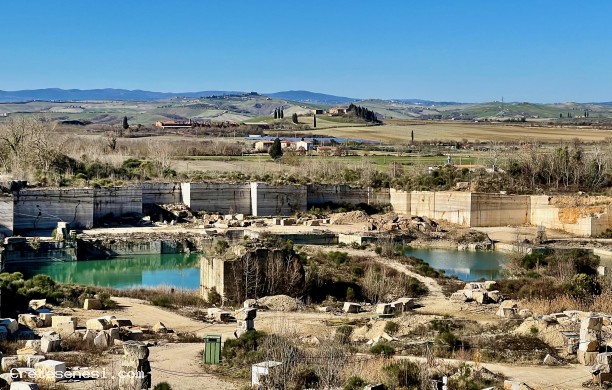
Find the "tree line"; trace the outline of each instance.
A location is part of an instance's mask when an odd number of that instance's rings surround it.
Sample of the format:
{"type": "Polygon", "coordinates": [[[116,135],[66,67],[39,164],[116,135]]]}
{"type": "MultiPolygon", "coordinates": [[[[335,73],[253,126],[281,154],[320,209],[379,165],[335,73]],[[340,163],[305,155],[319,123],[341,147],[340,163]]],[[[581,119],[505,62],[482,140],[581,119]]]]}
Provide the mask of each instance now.
{"type": "Polygon", "coordinates": [[[375,112],[364,107],[355,105],[351,103],[349,106],[347,111],[348,113],[358,117],[367,122],[376,123],[381,123],[377,116],[375,112]]]}

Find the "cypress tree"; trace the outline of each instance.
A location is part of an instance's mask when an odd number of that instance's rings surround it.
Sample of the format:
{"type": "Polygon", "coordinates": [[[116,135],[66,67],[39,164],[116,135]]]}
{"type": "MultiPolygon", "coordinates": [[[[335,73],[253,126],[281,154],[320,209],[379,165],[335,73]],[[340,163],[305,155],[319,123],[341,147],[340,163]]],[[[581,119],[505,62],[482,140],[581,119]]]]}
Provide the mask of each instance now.
{"type": "Polygon", "coordinates": [[[280,139],[277,137],[274,141],[273,145],[269,148],[269,155],[275,160],[283,156],[283,154],[280,139]]]}
{"type": "Polygon", "coordinates": [[[316,113],[314,116],[313,127],[315,128],[317,127],[316,118],[316,113]]]}
{"type": "Polygon", "coordinates": [[[297,113],[293,113],[292,116],[292,121],[294,124],[298,124],[298,117],[297,113]]]}
{"type": "Polygon", "coordinates": [[[281,119],[284,118],[284,111],[282,107],[281,106],[280,113],[280,117],[281,119]]]}
{"type": "Polygon", "coordinates": [[[129,127],[128,119],[127,116],[124,116],[122,126],[124,130],[127,130],[129,127]]]}
{"type": "Polygon", "coordinates": [[[274,111],[274,119],[278,119],[278,112],[276,108],[274,111]]]}

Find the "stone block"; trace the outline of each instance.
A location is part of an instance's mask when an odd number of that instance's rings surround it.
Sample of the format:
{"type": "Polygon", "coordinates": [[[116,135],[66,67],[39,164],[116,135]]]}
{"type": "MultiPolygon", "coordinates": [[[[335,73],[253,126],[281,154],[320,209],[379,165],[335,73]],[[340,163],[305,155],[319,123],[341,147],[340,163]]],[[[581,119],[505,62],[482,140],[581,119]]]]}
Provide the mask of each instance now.
{"type": "Polygon", "coordinates": [[[43,328],[44,327],[51,327],[52,325],[52,317],[55,315],[52,313],[39,313],[38,316],[41,319],[43,328]]]}
{"type": "Polygon", "coordinates": [[[114,340],[120,339],[120,332],[118,328],[111,328],[111,329],[104,331],[109,337],[110,345],[114,344],[114,340]]]}
{"type": "Polygon", "coordinates": [[[29,309],[36,310],[40,308],[45,306],[47,303],[46,299],[36,299],[34,300],[30,300],[28,305],[29,309]]]}
{"type": "Polygon", "coordinates": [[[139,359],[137,360],[147,359],[149,355],[149,351],[148,347],[144,343],[136,341],[129,341],[123,344],[124,355],[132,359],[139,359]]]}
{"type": "Polygon", "coordinates": [[[17,356],[5,356],[7,357],[2,357],[0,364],[2,371],[7,372],[11,369],[10,368],[18,364],[19,360],[17,356]]]}
{"type": "Polygon", "coordinates": [[[27,327],[31,329],[35,329],[43,326],[43,322],[37,315],[31,314],[19,314],[18,317],[18,323],[27,327]]]}
{"type": "Polygon", "coordinates": [[[534,389],[524,383],[519,381],[515,381],[505,380],[503,389],[506,390],[532,390],[534,389]]]}
{"type": "Polygon", "coordinates": [[[587,342],[599,340],[601,333],[600,331],[583,328],[581,328],[579,332],[580,341],[582,341],[587,342]]]}
{"type": "Polygon", "coordinates": [[[584,351],[579,349],[577,352],[577,359],[579,363],[584,365],[587,366],[591,366],[595,364],[597,358],[598,352],[592,352],[584,351]]]}
{"type": "Polygon", "coordinates": [[[214,317],[217,322],[227,322],[232,320],[232,314],[226,311],[218,311],[220,312],[215,312],[214,317]]]}
{"type": "Polygon", "coordinates": [[[91,330],[96,330],[100,331],[110,329],[112,326],[112,322],[102,318],[95,318],[86,321],[86,329],[91,330]]]}
{"type": "Polygon", "coordinates": [[[580,341],[578,349],[578,351],[592,352],[596,352],[599,351],[599,342],[597,341],[580,341]]]}
{"type": "Polygon", "coordinates": [[[26,349],[27,348],[30,348],[36,351],[41,351],[41,340],[27,340],[25,344],[26,349]]]}
{"type": "Polygon", "coordinates": [[[93,341],[95,347],[99,349],[105,349],[109,347],[110,345],[110,336],[105,332],[104,331],[100,331],[95,337],[93,341]]]}
{"type": "Polygon", "coordinates": [[[44,335],[41,339],[41,351],[44,353],[56,352],[61,350],[61,337],[59,333],[51,332],[44,335]]]}
{"type": "Polygon", "coordinates": [[[153,332],[158,333],[168,333],[168,328],[161,322],[157,322],[152,328],[153,332]]]}
{"type": "Polygon", "coordinates": [[[348,313],[359,313],[361,309],[361,305],[356,303],[349,302],[345,302],[343,306],[343,312],[348,313]]]}
{"type": "Polygon", "coordinates": [[[72,321],[68,322],[62,322],[55,325],[54,328],[61,337],[65,338],[70,336],[75,333],[76,327],[76,323],[72,321]]]}
{"type": "Polygon", "coordinates": [[[35,364],[45,360],[45,356],[43,355],[29,355],[27,359],[27,367],[32,368],[34,368],[35,364]]]}
{"type": "Polygon", "coordinates": [[[605,352],[603,353],[599,353],[597,356],[596,360],[597,364],[608,365],[608,366],[612,364],[612,352],[605,352]]]}
{"type": "Polygon", "coordinates": [[[561,363],[561,361],[557,358],[549,354],[547,354],[543,360],[543,364],[552,366],[553,365],[557,365],[561,363]]]}
{"type": "Polygon", "coordinates": [[[521,318],[525,319],[529,318],[533,316],[533,313],[528,309],[522,309],[518,311],[518,316],[521,318]]]}
{"type": "Polygon", "coordinates": [[[83,336],[83,341],[88,344],[93,344],[95,338],[98,332],[93,330],[86,330],[84,335],[83,336]]]}
{"type": "Polygon", "coordinates": [[[319,306],[318,308],[317,306],[317,311],[322,312],[329,312],[333,311],[333,308],[330,306],[319,306]]]}
{"type": "Polygon", "coordinates": [[[29,356],[35,355],[39,353],[40,352],[36,350],[33,348],[29,347],[26,347],[19,349],[16,351],[19,362],[26,363],[29,356]]]}
{"type": "Polygon", "coordinates": [[[492,291],[488,291],[487,295],[489,300],[495,303],[498,303],[502,301],[503,297],[499,291],[498,290],[494,290],[492,291]]]}
{"type": "Polygon", "coordinates": [[[83,308],[86,310],[101,310],[103,307],[102,302],[98,299],[93,298],[89,298],[84,300],[84,304],[83,308]]]}
{"type": "Polygon", "coordinates": [[[118,319],[116,318],[111,321],[112,326],[117,327],[125,327],[132,326],[132,324],[131,320],[127,319],[118,319]]]}
{"type": "Polygon", "coordinates": [[[589,317],[584,317],[581,322],[581,330],[583,329],[587,329],[599,331],[601,330],[603,322],[603,318],[599,316],[587,316],[589,317]]]}
{"type": "Polygon", "coordinates": [[[10,334],[12,334],[18,331],[19,326],[18,322],[14,319],[10,318],[2,318],[4,319],[0,319],[0,326],[4,327],[8,330],[10,334]]]}
{"type": "Polygon", "coordinates": [[[66,365],[64,362],[53,360],[46,360],[41,362],[36,363],[34,367],[37,381],[44,383],[54,383],[61,379],[66,371],[66,365]]]}
{"type": "Polygon", "coordinates": [[[466,302],[468,299],[466,295],[465,295],[463,291],[460,291],[453,293],[450,298],[451,300],[459,302],[466,302]]]}
{"type": "Polygon", "coordinates": [[[392,314],[395,312],[395,308],[390,304],[380,303],[382,304],[377,304],[376,307],[375,312],[378,314],[386,315],[387,314],[392,314]]]}
{"type": "Polygon", "coordinates": [[[51,327],[55,328],[61,323],[73,322],[76,326],[77,322],[77,318],[72,316],[62,316],[56,315],[52,317],[52,322],[51,327]]]}
{"type": "Polygon", "coordinates": [[[242,308],[244,309],[237,310],[235,313],[235,318],[238,320],[254,320],[256,317],[257,313],[257,309],[255,308],[242,308]]]}
{"type": "Polygon", "coordinates": [[[480,304],[484,304],[488,302],[488,296],[486,291],[482,290],[474,290],[472,293],[472,299],[478,303],[480,304]]]}
{"type": "Polygon", "coordinates": [[[127,337],[129,340],[136,341],[142,340],[144,338],[144,334],[142,330],[136,329],[130,329],[127,335],[127,337]]]}
{"type": "Polygon", "coordinates": [[[16,382],[12,382],[10,385],[10,389],[8,390],[39,390],[39,388],[37,384],[33,382],[29,382],[20,381],[16,382]]]}

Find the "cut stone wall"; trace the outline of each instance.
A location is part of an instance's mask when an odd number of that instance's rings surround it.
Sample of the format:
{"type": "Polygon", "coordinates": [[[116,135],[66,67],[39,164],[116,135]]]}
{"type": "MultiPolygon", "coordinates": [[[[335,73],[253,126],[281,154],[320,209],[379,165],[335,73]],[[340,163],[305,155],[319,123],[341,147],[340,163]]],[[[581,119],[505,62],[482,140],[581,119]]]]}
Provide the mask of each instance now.
{"type": "Polygon", "coordinates": [[[224,214],[234,213],[251,214],[251,187],[250,183],[182,183],[181,188],[183,203],[189,207],[192,211],[203,211],[216,212],[224,214]]]}
{"type": "Polygon", "coordinates": [[[291,215],[299,211],[303,212],[307,210],[307,188],[303,185],[272,185],[264,183],[254,182],[250,183],[251,189],[251,200],[252,210],[251,214],[254,216],[274,216],[291,215]]]}
{"type": "Polygon", "coordinates": [[[132,215],[142,215],[142,188],[139,184],[134,186],[110,187],[94,188],[94,209],[93,213],[94,223],[97,223],[104,218],[108,218],[112,216],[115,218],[132,215]]]}
{"type": "Polygon", "coordinates": [[[392,188],[390,190],[390,200],[389,202],[393,208],[394,213],[402,214],[411,215],[411,192],[401,190],[397,190],[392,188]]]}
{"type": "Polygon", "coordinates": [[[423,216],[433,219],[439,219],[465,226],[471,226],[471,194],[463,192],[442,192],[412,191],[410,201],[412,215],[423,216]]]}
{"type": "Polygon", "coordinates": [[[94,225],[93,209],[94,193],[94,188],[64,189],[24,189],[13,193],[14,208],[14,230],[51,230],[57,227],[57,222],[62,221],[68,222],[71,227],[89,228],[94,225]]]}
{"type": "Polygon", "coordinates": [[[565,231],[580,236],[586,237],[599,235],[612,227],[612,220],[609,218],[612,211],[610,204],[606,207],[604,212],[586,216],[581,216],[574,219],[562,218],[560,213],[576,212],[571,208],[567,208],[561,207],[551,204],[552,197],[544,195],[530,197],[530,221],[532,225],[541,226],[551,229],[556,229],[565,231]]]}
{"type": "Polygon", "coordinates": [[[13,234],[14,212],[14,207],[13,200],[12,196],[0,196],[0,234],[6,236],[10,236],[13,234]]]}
{"type": "Polygon", "coordinates": [[[142,183],[142,201],[143,205],[150,205],[154,204],[158,205],[179,203],[182,201],[181,188],[181,183],[160,183],[154,182],[152,183],[142,183]]]}
{"type": "Polygon", "coordinates": [[[352,187],[348,185],[316,184],[307,184],[307,204],[309,208],[313,206],[319,206],[331,203],[332,204],[344,204],[355,205],[361,203],[368,203],[368,188],[352,187]]]}
{"type": "Polygon", "coordinates": [[[531,204],[529,195],[509,195],[499,194],[471,193],[470,222],[470,226],[474,227],[497,226],[518,226],[530,223],[530,212],[531,204]]]}

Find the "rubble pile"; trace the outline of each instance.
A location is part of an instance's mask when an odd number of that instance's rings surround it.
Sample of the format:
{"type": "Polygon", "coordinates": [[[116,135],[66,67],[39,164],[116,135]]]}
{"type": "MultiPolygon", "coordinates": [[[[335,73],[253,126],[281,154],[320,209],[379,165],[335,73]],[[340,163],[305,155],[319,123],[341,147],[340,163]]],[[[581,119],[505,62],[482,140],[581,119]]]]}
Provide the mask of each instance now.
{"type": "Polygon", "coordinates": [[[502,301],[503,297],[498,290],[494,290],[495,281],[487,281],[483,282],[467,282],[463,289],[459,290],[451,295],[451,300],[461,302],[474,301],[480,304],[494,303],[498,303],[502,301]]]}
{"type": "Polygon", "coordinates": [[[279,311],[288,312],[297,311],[304,308],[302,302],[295,298],[285,295],[275,295],[261,298],[257,299],[257,303],[261,308],[266,308],[273,311],[279,311]]]}

